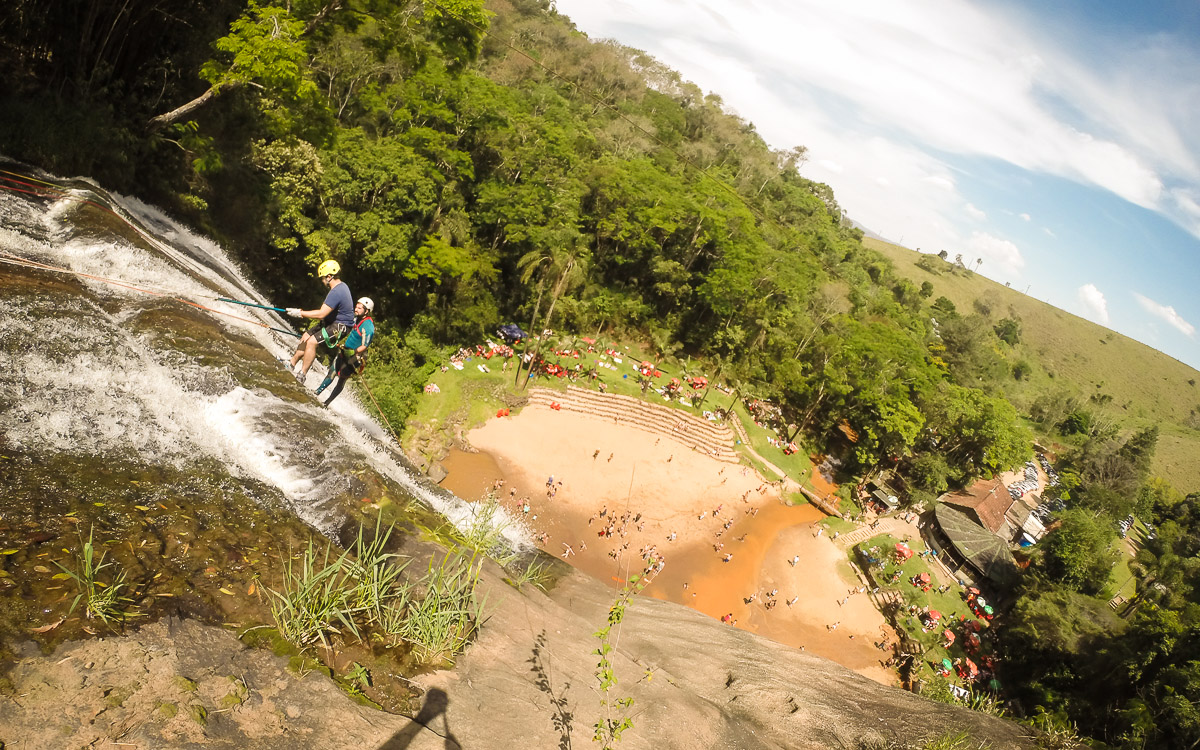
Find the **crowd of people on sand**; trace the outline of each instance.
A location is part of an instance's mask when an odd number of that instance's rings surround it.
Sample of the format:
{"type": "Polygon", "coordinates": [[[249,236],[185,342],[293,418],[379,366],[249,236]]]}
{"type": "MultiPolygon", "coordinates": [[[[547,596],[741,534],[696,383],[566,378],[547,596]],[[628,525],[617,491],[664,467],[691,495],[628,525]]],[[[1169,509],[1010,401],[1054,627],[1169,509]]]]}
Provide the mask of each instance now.
{"type": "MultiPolygon", "coordinates": [[[[668,562],[666,552],[679,542],[679,532],[666,526],[655,542],[645,537],[647,519],[633,510],[614,510],[606,505],[588,516],[587,525],[596,535],[590,555],[606,554],[613,559],[640,558],[647,572],[660,572],[668,562]]],[[[652,363],[630,358],[612,347],[598,346],[586,339],[576,348],[555,347],[532,365],[530,375],[575,380],[585,376],[604,385],[599,374],[605,369],[618,370],[623,361],[644,379],[662,378],[662,371],[652,363]]],[[[706,528],[714,555],[724,563],[731,563],[740,546],[749,537],[736,524],[757,514],[759,508],[751,502],[752,494],[765,495],[776,487],[764,481],[754,488],[739,490],[723,502],[715,502],[710,508],[694,512],[699,528],[706,528]]],[[[516,356],[511,347],[487,341],[485,345],[461,349],[452,359],[450,365],[460,370],[477,357],[483,365],[499,356],[507,363],[516,356]]],[[[760,605],[765,613],[776,609],[781,602],[789,609],[801,599],[800,593],[783,594],[775,587],[751,591],[741,597],[745,605],[760,605]]],[[[551,539],[550,534],[544,531],[534,533],[543,550],[556,543],[561,547],[553,552],[568,560],[588,551],[588,539],[551,539]]],[[[751,413],[759,425],[770,428],[778,426],[777,407],[767,402],[752,400],[751,413]]],[[[553,502],[566,485],[557,474],[548,477],[545,484],[545,502],[553,502]]],[[[517,490],[510,489],[506,496],[529,520],[536,520],[528,497],[517,497],[517,490]]],[[[831,633],[840,630],[847,638],[864,637],[860,630],[844,627],[840,617],[824,626],[831,633]]],[[[868,587],[859,585],[834,600],[839,608],[847,606],[853,596],[868,593],[868,587]]],[[[881,637],[869,640],[881,651],[895,650],[885,627],[881,637]]],[[[679,399],[684,383],[674,378],[661,389],[679,399]]],[[[715,487],[725,484],[734,469],[723,467],[716,471],[715,487]]],[[[605,454],[597,447],[590,456],[594,462],[613,462],[614,453],[605,454]]],[[[786,453],[794,452],[794,444],[774,437],[769,442],[786,453]]],[[[702,378],[685,378],[686,386],[704,388],[709,384],[702,378]]],[[[736,626],[738,622],[732,611],[720,616],[722,623],[736,626]]],[[[783,557],[793,569],[801,564],[800,554],[783,557]]],[[[824,535],[825,526],[814,523],[813,537],[824,535]]],[[[893,653],[881,665],[894,666],[898,657],[893,653]]],[[[719,419],[721,415],[706,411],[706,419],[719,419]]],[[[679,456],[672,454],[661,461],[668,463],[679,456]]],[[[835,540],[840,534],[832,530],[828,537],[835,540]]],[[[740,466],[744,477],[751,470],[740,466]]],[[[681,583],[686,592],[690,587],[686,581],[681,583]]],[[[843,617],[852,617],[853,613],[842,612],[843,617]]],[[[697,596],[693,586],[691,597],[697,596]]]]}

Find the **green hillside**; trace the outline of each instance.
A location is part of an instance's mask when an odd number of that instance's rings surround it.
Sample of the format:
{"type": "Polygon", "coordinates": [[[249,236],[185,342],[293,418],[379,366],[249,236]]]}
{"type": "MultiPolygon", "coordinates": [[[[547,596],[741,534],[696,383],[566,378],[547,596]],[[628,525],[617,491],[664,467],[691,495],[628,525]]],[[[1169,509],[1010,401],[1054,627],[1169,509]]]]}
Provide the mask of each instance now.
{"type": "MultiPolygon", "coordinates": [[[[1020,343],[1001,353],[1013,364],[1024,360],[1032,366],[1028,377],[1008,383],[1005,393],[1024,414],[1040,399],[1056,395],[1070,398],[1119,425],[1123,434],[1157,423],[1161,431],[1152,471],[1186,493],[1200,487],[1200,372],[1149,346],[935,257],[882,241],[864,238],[863,244],[890,259],[899,275],[919,286],[927,281],[933,285],[932,299],[945,296],[962,312],[979,311],[994,321],[1009,317],[1021,322],[1020,343]]],[[[1055,435],[1042,435],[1053,442],[1055,435]]]]}

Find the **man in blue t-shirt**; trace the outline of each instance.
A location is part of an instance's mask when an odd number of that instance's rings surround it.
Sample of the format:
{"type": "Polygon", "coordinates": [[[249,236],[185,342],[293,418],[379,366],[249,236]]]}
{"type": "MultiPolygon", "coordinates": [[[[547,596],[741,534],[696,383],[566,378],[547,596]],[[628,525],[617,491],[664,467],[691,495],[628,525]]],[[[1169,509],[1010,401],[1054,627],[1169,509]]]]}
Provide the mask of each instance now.
{"type": "Polygon", "coordinates": [[[354,323],[354,301],[348,286],[338,278],[340,264],[332,260],[326,260],[318,267],[317,276],[328,286],[329,291],[321,307],[315,310],[302,310],[298,308],[286,308],[287,315],[296,318],[317,319],[317,323],[302,335],[289,366],[302,385],[316,355],[317,347],[319,342],[331,349],[336,349],[354,323]],[[302,359],[301,369],[297,372],[295,368],[302,359]]]}
{"type": "Polygon", "coordinates": [[[357,372],[361,372],[365,365],[365,353],[372,340],[375,330],[371,316],[374,306],[373,300],[367,297],[362,297],[357,302],[355,308],[355,323],[348,335],[337,357],[332,363],[323,381],[316,391],[318,395],[333,382],[334,377],[337,376],[337,384],[323,405],[327,407],[341,392],[348,378],[357,372]]]}

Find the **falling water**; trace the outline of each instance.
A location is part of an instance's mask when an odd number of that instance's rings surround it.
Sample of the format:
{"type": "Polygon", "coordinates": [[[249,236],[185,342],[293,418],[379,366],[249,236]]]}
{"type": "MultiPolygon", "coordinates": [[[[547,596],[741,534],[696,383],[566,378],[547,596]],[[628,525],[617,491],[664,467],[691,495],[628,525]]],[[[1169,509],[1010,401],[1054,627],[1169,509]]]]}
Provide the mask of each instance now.
{"type": "MultiPolygon", "coordinates": [[[[389,492],[414,498],[461,528],[470,523],[471,505],[427,482],[401,455],[392,438],[348,391],[327,410],[295,385],[282,361],[289,357],[297,339],[268,329],[289,327],[277,313],[216,301],[220,297],[268,303],[220,247],[147,205],[76,179],[67,195],[50,200],[0,190],[0,295],[4,296],[0,327],[0,447],[32,457],[79,456],[98,461],[200,471],[216,462],[245,485],[269,488],[297,517],[332,538],[346,522],[342,501],[364,471],[378,477],[389,492]],[[26,262],[48,264],[64,271],[29,270],[26,262]],[[112,214],[89,203],[110,207],[112,214]]],[[[517,524],[505,532],[514,548],[529,547],[517,524]]]]}

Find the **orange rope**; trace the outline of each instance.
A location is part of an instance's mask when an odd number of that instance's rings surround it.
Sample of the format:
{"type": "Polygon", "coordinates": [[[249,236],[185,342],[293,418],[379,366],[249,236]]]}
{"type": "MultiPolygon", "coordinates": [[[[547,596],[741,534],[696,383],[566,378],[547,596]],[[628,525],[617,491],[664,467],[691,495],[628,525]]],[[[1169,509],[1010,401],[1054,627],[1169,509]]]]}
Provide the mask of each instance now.
{"type": "Polygon", "coordinates": [[[0,262],[4,262],[14,265],[20,265],[46,271],[68,274],[101,282],[156,296],[166,297],[190,306],[216,314],[228,316],[232,319],[266,328],[273,328],[269,324],[259,321],[238,316],[228,312],[219,310],[163,292],[141,287],[119,280],[103,277],[26,259],[6,253],[0,252],[0,262]]]}
{"type": "Polygon", "coordinates": [[[24,189],[2,184],[0,187],[15,192],[30,194],[45,198],[51,197],[90,205],[113,215],[120,219],[142,234],[141,230],[111,208],[89,199],[70,195],[68,190],[51,183],[24,175],[0,169],[0,175],[11,175],[11,177],[0,177],[0,181],[8,182],[22,185],[32,189],[24,189]],[[49,189],[39,187],[33,183],[37,183],[48,187],[49,189]]]}

